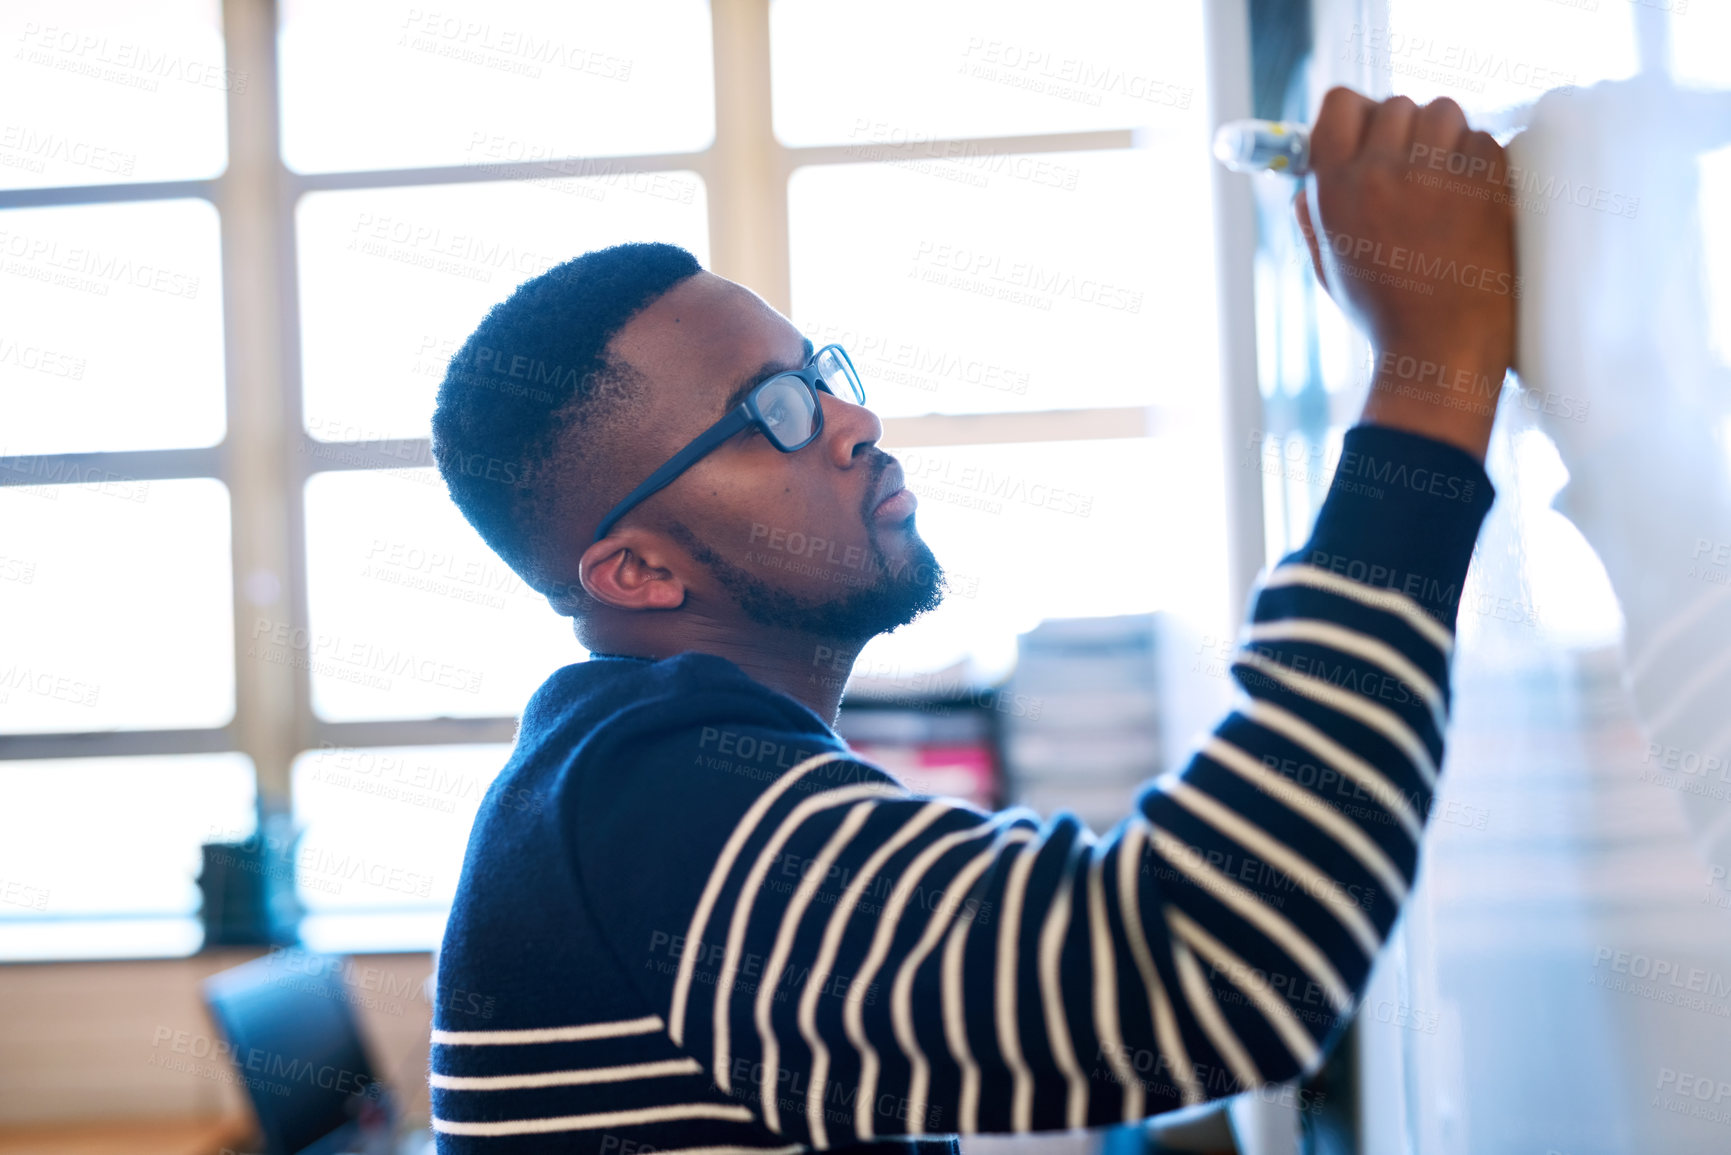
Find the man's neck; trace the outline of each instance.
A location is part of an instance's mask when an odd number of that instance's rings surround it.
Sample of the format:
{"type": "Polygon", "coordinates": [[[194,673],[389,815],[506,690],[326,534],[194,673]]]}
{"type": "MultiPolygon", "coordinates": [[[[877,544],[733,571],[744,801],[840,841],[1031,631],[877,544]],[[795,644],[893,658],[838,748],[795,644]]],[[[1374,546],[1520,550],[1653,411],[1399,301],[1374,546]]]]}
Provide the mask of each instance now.
{"type": "Polygon", "coordinates": [[[660,636],[625,637],[608,634],[588,639],[591,652],[649,658],[657,661],[685,651],[706,653],[728,659],[755,680],[803,703],[833,728],[837,720],[842,693],[863,642],[820,639],[806,633],[754,626],[748,637],[735,630],[705,627],[693,622],[694,627],[660,636]]]}

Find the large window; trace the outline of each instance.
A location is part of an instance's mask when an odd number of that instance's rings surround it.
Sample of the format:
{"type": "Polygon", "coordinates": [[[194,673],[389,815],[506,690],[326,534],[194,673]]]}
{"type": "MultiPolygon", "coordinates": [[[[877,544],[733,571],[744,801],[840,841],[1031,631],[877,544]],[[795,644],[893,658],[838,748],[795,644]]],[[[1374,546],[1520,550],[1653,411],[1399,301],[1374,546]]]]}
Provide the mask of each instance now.
{"type": "Polygon", "coordinates": [[[294,821],[307,937],[315,947],[428,945],[436,939],[476,805],[507,756],[517,710],[551,670],[584,657],[569,628],[486,548],[449,502],[429,456],[428,421],[444,364],[487,309],[522,281],[584,250],[628,239],[672,240],[781,308],[814,339],[848,346],[921,502],[921,529],[953,577],[947,606],[866,650],[858,675],[891,684],[952,667],[986,680],[1008,668],[1017,635],[1042,619],[1166,610],[1200,633],[1222,633],[1237,610],[1230,592],[1203,5],[818,2],[467,3],[431,9],[305,1],[132,5],[87,1],[8,8],[3,27],[21,53],[0,76],[0,96],[33,112],[0,136],[0,604],[6,635],[0,725],[0,853],[0,953],[14,958],[157,953],[195,946],[198,843],[249,835],[261,814],[294,821]]]}

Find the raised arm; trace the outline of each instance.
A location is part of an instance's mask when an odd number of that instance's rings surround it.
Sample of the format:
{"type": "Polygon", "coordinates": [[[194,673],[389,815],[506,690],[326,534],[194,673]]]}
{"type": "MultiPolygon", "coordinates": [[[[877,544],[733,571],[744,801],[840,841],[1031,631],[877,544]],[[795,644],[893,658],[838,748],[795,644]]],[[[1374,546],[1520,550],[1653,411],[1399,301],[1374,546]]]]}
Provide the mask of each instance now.
{"type": "Polygon", "coordinates": [[[1146,786],[1133,812],[1103,839],[1066,814],[1043,823],[1027,810],[987,815],[952,800],[917,797],[844,750],[802,751],[812,740],[750,723],[745,701],[669,702],[657,737],[584,780],[572,810],[577,863],[593,912],[666,1035],[770,1131],[818,1148],[899,1135],[1065,1129],[1126,1121],[1313,1071],[1350,1013],[1412,881],[1443,749],[1453,625],[1470,552],[1493,493],[1480,465],[1491,418],[1449,404],[1455,371],[1503,375],[1512,328],[1513,298],[1495,290],[1511,269],[1506,207],[1423,187],[1399,199],[1414,140],[1494,156],[1495,142],[1467,136],[1458,109],[1371,103],[1336,91],[1325,104],[1315,142],[1317,217],[1304,210],[1320,268],[1399,373],[1406,357],[1431,368],[1377,385],[1362,425],[1348,432],[1335,482],[1308,543],[1267,573],[1231,668],[1243,698],[1184,768],[1146,786]],[[1424,251],[1433,293],[1364,273],[1424,251]]]}
{"type": "Polygon", "coordinates": [[[621,960],[674,1041],[771,1130],[818,1147],[902,1134],[1063,1129],[1127,1121],[1311,1071],[1352,1008],[1411,882],[1442,751],[1452,619],[1473,541],[1492,494],[1469,455],[1398,431],[1359,428],[1346,443],[1367,482],[1331,495],[1309,544],[1269,573],[1231,669],[1245,695],[1183,770],[1148,785],[1131,816],[1099,840],[1065,814],[1043,824],[1027,810],[987,815],[954,801],[911,796],[886,773],[834,750],[800,758],[800,736],[717,720],[663,736],[628,771],[657,781],[655,791],[585,786],[575,841],[584,878],[619,877],[621,861],[642,862],[642,873],[589,897],[621,960]]]}

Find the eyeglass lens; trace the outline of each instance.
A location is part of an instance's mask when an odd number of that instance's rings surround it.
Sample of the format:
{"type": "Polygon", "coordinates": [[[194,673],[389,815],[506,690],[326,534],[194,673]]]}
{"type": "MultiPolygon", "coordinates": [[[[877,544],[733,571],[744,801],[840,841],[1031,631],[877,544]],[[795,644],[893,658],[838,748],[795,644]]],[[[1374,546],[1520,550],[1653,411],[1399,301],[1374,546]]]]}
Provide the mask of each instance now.
{"type": "Polygon", "coordinates": [[[798,446],[814,434],[816,403],[813,394],[798,377],[785,377],[769,381],[758,393],[757,403],[767,434],[784,449],[798,446]]]}

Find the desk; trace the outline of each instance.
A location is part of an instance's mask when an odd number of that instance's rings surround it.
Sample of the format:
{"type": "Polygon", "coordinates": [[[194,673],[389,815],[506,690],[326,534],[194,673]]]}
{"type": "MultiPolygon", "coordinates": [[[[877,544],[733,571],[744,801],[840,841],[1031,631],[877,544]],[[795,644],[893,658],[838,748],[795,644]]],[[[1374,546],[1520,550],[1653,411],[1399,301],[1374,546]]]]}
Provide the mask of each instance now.
{"type": "Polygon", "coordinates": [[[251,1130],[250,1118],[237,1116],[208,1116],[204,1117],[116,1120],[19,1126],[0,1129],[0,1155],[212,1155],[247,1138],[251,1130]]]}

